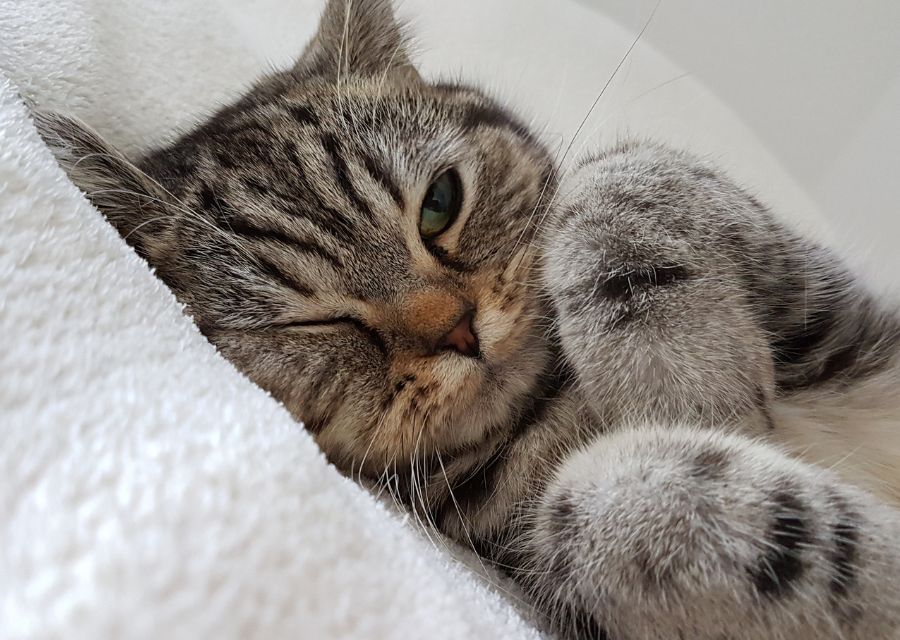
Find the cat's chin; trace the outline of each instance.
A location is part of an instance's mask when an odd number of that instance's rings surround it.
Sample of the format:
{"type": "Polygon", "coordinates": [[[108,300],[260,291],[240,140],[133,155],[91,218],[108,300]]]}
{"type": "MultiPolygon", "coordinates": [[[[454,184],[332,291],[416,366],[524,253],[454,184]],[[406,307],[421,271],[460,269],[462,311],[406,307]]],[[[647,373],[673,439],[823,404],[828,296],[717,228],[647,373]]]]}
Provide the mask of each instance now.
{"type": "MultiPolygon", "coordinates": [[[[503,336],[503,349],[497,354],[488,344],[477,359],[450,352],[437,357],[404,363],[402,367],[409,382],[389,409],[380,417],[377,429],[370,430],[364,439],[366,452],[344,450],[346,444],[354,440],[340,435],[340,428],[326,432],[318,439],[327,453],[332,446],[341,449],[340,459],[354,459],[353,464],[358,474],[361,460],[365,459],[363,474],[375,478],[388,466],[395,467],[398,461],[411,461],[429,452],[436,452],[450,460],[456,452],[475,450],[488,445],[504,433],[535,388],[536,383],[550,363],[550,351],[537,330],[520,321],[518,334],[503,336]]],[[[351,466],[349,462],[337,466],[351,466]]]]}
{"type": "Polygon", "coordinates": [[[544,338],[528,323],[520,320],[517,331],[504,337],[497,346],[487,343],[480,358],[455,363],[465,369],[465,382],[459,386],[450,403],[453,408],[450,419],[433,433],[434,445],[441,450],[476,447],[503,431],[533,392],[540,377],[550,364],[551,354],[544,338]]]}

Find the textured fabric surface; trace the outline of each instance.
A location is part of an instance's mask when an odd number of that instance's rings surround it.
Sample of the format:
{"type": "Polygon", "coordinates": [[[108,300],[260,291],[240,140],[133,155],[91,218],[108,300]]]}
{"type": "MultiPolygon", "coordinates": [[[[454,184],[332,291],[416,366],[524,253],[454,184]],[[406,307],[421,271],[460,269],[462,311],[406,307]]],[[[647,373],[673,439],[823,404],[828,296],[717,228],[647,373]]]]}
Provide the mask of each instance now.
{"type": "MultiPolygon", "coordinates": [[[[207,3],[68,0],[24,3],[0,0],[0,492],[0,638],[298,637],[313,638],[531,638],[540,636],[499,591],[458,563],[439,541],[432,542],[328,465],[311,439],[278,403],[243,377],[204,340],[172,296],[66,178],[35,131],[20,96],[79,115],[128,149],[142,146],[191,119],[249,81],[266,64],[250,25],[263,11],[282,11],[277,2],[223,2],[210,14],[207,3]]],[[[293,20],[306,19],[283,40],[284,51],[297,50],[311,31],[319,2],[291,2],[284,34],[293,20]]]]}

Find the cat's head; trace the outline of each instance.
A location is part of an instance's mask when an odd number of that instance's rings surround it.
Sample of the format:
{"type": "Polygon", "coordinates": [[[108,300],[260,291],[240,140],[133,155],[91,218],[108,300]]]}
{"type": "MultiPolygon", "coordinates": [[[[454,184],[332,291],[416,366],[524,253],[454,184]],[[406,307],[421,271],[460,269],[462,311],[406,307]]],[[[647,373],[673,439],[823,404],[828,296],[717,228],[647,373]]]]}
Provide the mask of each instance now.
{"type": "Polygon", "coordinates": [[[464,450],[496,435],[512,420],[547,361],[542,307],[535,283],[535,229],[555,180],[551,158],[522,124],[482,93],[460,85],[424,82],[409,61],[406,40],[387,0],[330,0],[317,33],[293,68],[264,79],[249,93],[174,144],[132,164],[93,133],[64,118],[40,116],[38,125],[75,182],[171,287],[210,340],[247,375],[279,399],[310,428],[328,455],[340,465],[376,473],[390,466],[406,467],[413,457],[464,450]]]}

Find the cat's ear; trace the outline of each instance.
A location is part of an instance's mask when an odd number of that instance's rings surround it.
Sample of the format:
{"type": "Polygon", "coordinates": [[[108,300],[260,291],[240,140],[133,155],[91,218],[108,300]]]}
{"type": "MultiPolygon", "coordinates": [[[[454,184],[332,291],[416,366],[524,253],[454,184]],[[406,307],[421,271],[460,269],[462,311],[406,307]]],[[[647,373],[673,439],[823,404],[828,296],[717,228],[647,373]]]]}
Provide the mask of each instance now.
{"type": "Polygon", "coordinates": [[[379,76],[387,75],[408,80],[418,80],[419,76],[409,58],[409,41],[405,33],[405,27],[397,20],[390,0],[328,0],[320,20],[317,32],[308,45],[294,68],[295,73],[302,75],[316,75],[334,79],[346,75],[379,76]]]}
{"type": "Polygon", "coordinates": [[[87,126],[72,119],[52,113],[32,111],[32,116],[39,133],[71,180],[101,212],[125,240],[140,254],[153,262],[152,256],[166,245],[166,240],[176,206],[168,192],[87,126]]]}

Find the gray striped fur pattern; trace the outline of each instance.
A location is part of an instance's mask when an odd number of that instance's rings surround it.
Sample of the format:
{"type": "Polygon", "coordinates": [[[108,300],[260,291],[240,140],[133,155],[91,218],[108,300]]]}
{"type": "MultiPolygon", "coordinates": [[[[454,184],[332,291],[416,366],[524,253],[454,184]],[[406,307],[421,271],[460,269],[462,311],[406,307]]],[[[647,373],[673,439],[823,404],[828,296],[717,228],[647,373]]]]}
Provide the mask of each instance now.
{"type": "Polygon", "coordinates": [[[72,179],[169,286],[214,346],[304,422],[331,460],[345,472],[382,484],[418,516],[512,575],[561,636],[618,639],[709,638],[867,639],[897,637],[900,607],[900,477],[899,315],[876,300],[832,251],[794,232],[710,163],[651,142],[632,141],[584,158],[562,176],[539,139],[508,111],[474,87],[422,80],[407,55],[407,40],[387,0],[330,0],[317,34],[293,68],[264,78],[243,97],[167,147],[128,160],[85,126],[58,115],[36,114],[39,127],[72,179]],[[453,169],[464,194],[457,218],[438,236],[423,239],[418,226],[423,197],[436,176],[453,169]],[[464,319],[473,349],[445,347],[464,319]]]}

